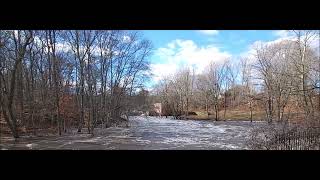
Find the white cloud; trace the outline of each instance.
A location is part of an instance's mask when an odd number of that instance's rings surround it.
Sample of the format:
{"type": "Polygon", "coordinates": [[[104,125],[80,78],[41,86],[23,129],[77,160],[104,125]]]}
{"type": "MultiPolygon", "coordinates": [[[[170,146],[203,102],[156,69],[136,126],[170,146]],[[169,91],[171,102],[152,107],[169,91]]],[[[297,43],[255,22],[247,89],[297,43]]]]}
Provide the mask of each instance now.
{"type": "Polygon", "coordinates": [[[176,48],[175,47],[175,43],[173,42],[172,42],[168,44],[168,47],[172,49],[176,48]]]}
{"type": "Polygon", "coordinates": [[[274,36],[281,38],[285,38],[289,36],[289,34],[292,34],[287,30],[277,30],[272,32],[274,36]]]}
{"type": "Polygon", "coordinates": [[[71,46],[67,43],[65,42],[57,42],[56,47],[57,51],[66,52],[72,52],[71,46]]]}
{"type": "Polygon", "coordinates": [[[191,40],[182,40],[178,39],[169,43],[166,47],[160,48],[156,50],[155,55],[159,57],[162,62],[161,63],[153,64],[151,66],[152,71],[154,75],[154,81],[157,82],[163,77],[173,74],[179,67],[179,66],[184,65],[190,67],[195,67],[195,73],[199,74],[209,65],[211,61],[218,62],[216,63],[222,62],[232,56],[227,52],[222,52],[216,47],[212,45],[204,46],[199,46],[191,40]]]}
{"type": "Polygon", "coordinates": [[[123,40],[125,43],[129,43],[131,40],[131,38],[130,37],[125,35],[124,37],[123,35],[123,40]]]}
{"type": "MultiPolygon", "coordinates": [[[[263,41],[259,40],[254,42],[248,46],[248,50],[240,54],[241,57],[247,57],[250,59],[254,59],[255,50],[253,49],[257,46],[264,45],[270,45],[274,44],[279,43],[286,40],[296,41],[297,40],[296,36],[292,31],[282,30],[278,30],[271,32],[277,37],[275,40],[267,41],[263,41]]],[[[318,49],[319,47],[319,41],[318,37],[314,36],[310,41],[309,44],[311,48],[318,49]]],[[[302,40],[304,37],[305,36],[302,36],[302,40]]]]}
{"type": "Polygon", "coordinates": [[[151,64],[152,74],[154,75],[153,79],[156,83],[157,82],[162,78],[172,74],[173,73],[178,69],[178,66],[176,64],[172,63],[169,63],[165,64],[151,64]]]}
{"type": "Polygon", "coordinates": [[[220,32],[217,30],[198,30],[198,32],[203,34],[206,35],[216,35],[220,32]]]}

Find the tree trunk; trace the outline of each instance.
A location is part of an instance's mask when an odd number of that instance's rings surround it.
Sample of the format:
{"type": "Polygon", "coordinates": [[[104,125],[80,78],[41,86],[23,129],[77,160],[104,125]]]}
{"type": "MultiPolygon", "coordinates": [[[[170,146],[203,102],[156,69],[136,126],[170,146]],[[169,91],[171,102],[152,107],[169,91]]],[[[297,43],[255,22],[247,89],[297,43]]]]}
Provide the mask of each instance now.
{"type": "Polygon", "coordinates": [[[227,99],[226,101],[227,96],[225,91],[224,96],[225,96],[224,101],[224,120],[226,120],[226,111],[227,111],[226,107],[227,99]]]}
{"type": "Polygon", "coordinates": [[[206,96],[206,107],[207,117],[209,120],[209,113],[208,102],[208,98],[206,96]]]}
{"type": "Polygon", "coordinates": [[[270,95],[268,95],[268,111],[267,109],[268,117],[268,123],[272,123],[273,117],[273,112],[272,105],[273,101],[272,103],[272,97],[271,99],[270,95]]]}
{"type": "Polygon", "coordinates": [[[80,110],[80,119],[78,127],[78,131],[79,133],[81,132],[84,121],[84,77],[83,66],[83,62],[80,62],[80,89],[81,87],[80,94],[80,107],[81,105],[80,110]]]}
{"type": "Polygon", "coordinates": [[[55,30],[50,31],[50,29],[47,33],[48,38],[47,41],[49,46],[48,50],[48,58],[51,59],[52,59],[53,71],[53,79],[55,95],[55,110],[56,116],[55,116],[57,124],[58,132],[59,135],[61,135],[62,123],[60,115],[59,100],[60,95],[59,80],[59,73],[58,60],[56,56],[55,48],[56,42],[56,34],[55,30]],[[50,55],[50,49],[52,54],[50,55]]]}
{"type": "Polygon", "coordinates": [[[253,118],[252,107],[252,102],[250,100],[249,104],[250,108],[250,121],[251,123],[253,118]]]}
{"type": "Polygon", "coordinates": [[[189,110],[189,99],[187,94],[186,105],[186,111],[185,116],[186,114],[186,119],[188,119],[188,116],[189,112],[188,114],[189,110]]]}
{"type": "Polygon", "coordinates": [[[8,124],[12,132],[14,137],[17,138],[19,137],[17,129],[17,121],[15,116],[15,112],[13,112],[13,100],[15,91],[16,79],[16,72],[18,67],[21,62],[23,57],[21,54],[25,55],[25,49],[23,49],[23,51],[19,56],[15,63],[14,67],[12,71],[11,83],[8,100],[2,100],[6,106],[4,108],[8,109],[2,112],[7,112],[9,113],[5,115],[7,123],[10,122],[12,122],[8,124]]]}
{"type": "Polygon", "coordinates": [[[19,136],[17,130],[16,124],[15,123],[13,118],[12,120],[12,116],[7,112],[10,112],[10,110],[8,110],[8,107],[2,106],[2,110],[4,117],[4,118],[6,122],[9,127],[10,131],[11,129],[12,134],[15,139],[18,138],[19,138],[19,136]]]}
{"type": "Polygon", "coordinates": [[[215,104],[215,119],[217,122],[219,118],[219,114],[217,113],[219,113],[218,106],[219,105],[215,104]]]}
{"type": "Polygon", "coordinates": [[[20,100],[18,100],[20,108],[19,111],[20,109],[20,117],[19,117],[22,123],[25,124],[27,124],[24,121],[24,112],[23,97],[24,97],[23,94],[23,71],[22,73],[23,69],[23,64],[22,62],[20,63],[19,64],[17,68],[18,72],[17,70],[17,83],[18,83],[17,87],[17,91],[18,99],[20,100]]]}

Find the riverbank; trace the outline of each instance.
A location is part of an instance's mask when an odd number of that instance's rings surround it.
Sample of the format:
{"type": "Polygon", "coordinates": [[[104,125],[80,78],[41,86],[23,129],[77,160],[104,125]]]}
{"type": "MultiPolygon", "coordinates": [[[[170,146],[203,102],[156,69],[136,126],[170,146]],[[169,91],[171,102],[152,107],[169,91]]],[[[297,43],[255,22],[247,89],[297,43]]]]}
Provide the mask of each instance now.
{"type": "MultiPolygon", "coordinates": [[[[218,121],[251,121],[250,114],[250,112],[248,111],[234,109],[232,110],[227,110],[227,111],[224,117],[224,111],[220,111],[218,121]]],[[[192,111],[191,110],[192,114],[197,114],[195,115],[181,116],[181,120],[192,120],[211,121],[216,121],[215,119],[216,117],[214,113],[215,112],[209,112],[209,116],[206,112],[202,111],[192,111]]],[[[264,121],[265,119],[265,113],[262,111],[256,111],[252,113],[252,121],[264,121]]]]}

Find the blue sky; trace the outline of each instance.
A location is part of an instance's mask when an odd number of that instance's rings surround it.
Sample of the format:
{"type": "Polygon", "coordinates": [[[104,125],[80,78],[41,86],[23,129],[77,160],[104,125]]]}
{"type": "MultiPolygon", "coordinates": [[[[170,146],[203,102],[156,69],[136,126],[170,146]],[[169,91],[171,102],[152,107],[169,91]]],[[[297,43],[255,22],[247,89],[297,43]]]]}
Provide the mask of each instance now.
{"type": "Polygon", "coordinates": [[[151,62],[151,68],[154,75],[155,75],[149,83],[147,83],[147,87],[149,88],[156,83],[163,77],[171,74],[182,65],[195,66],[198,73],[204,71],[206,66],[212,61],[221,62],[228,58],[238,57],[252,52],[252,45],[258,42],[267,43],[289,38],[293,35],[287,31],[279,30],[275,31],[269,30],[204,30],[146,30],[142,33],[146,38],[152,41],[154,48],[153,54],[150,58],[151,62]]]}
{"type": "Polygon", "coordinates": [[[192,30],[146,30],[142,32],[146,38],[150,39],[153,43],[155,49],[160,48],[165,46],[172,41],[176,39],[189,40],[193,40],[197,44],[204,46],[208,45],[213,44],[221,48],[221,50],[225,50],[233,54],[238,54],[246,50],[250,44],[254,43],[254,42],[259,40],[264,41],[269,41],[277,39],[280,35],[277,31],[265,30],[221,30],[216,34],[208,34],[202,33],[198,31],[192,30]]]}

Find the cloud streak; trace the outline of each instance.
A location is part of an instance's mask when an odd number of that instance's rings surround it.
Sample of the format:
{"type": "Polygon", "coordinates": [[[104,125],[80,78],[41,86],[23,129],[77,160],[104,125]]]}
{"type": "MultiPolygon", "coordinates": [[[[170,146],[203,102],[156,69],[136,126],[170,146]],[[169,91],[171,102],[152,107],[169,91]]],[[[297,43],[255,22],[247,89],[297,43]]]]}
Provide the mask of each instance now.
{"type": "Polygon", "coordinates": [[[198,30],[198,32],[202,34],[211,36],[216,35],[220,32],[217,30],[198,30]]]}

